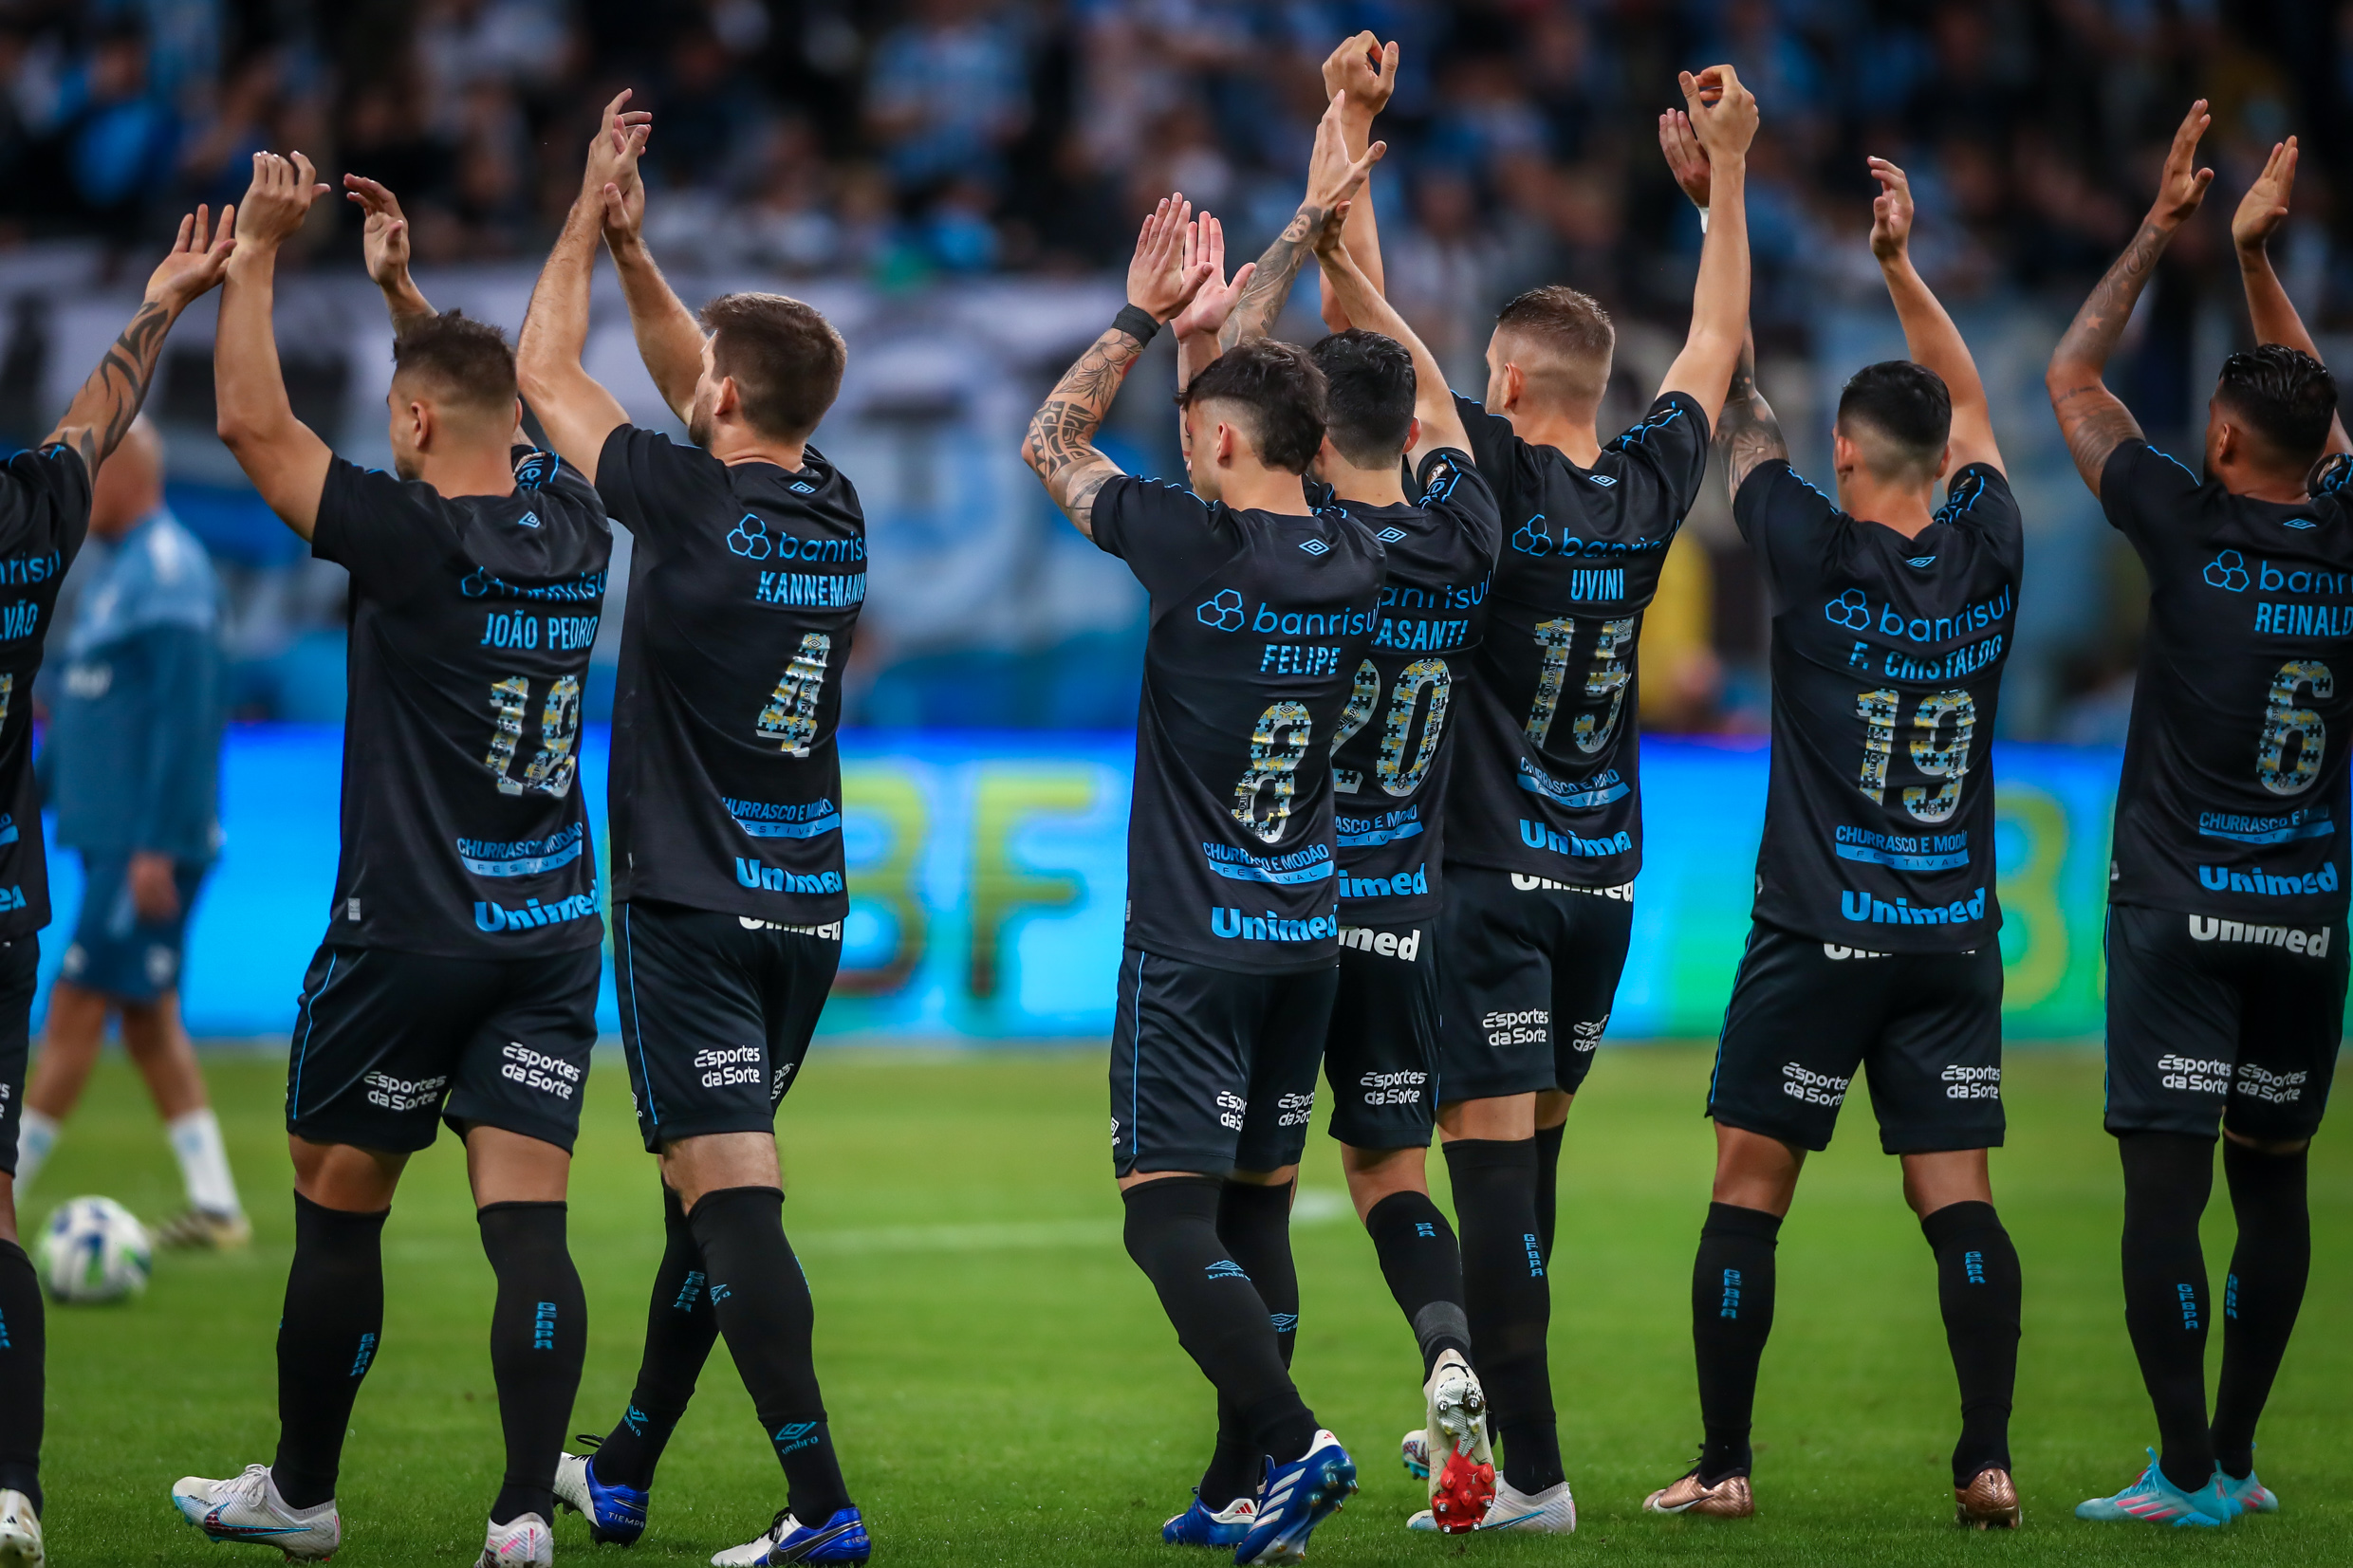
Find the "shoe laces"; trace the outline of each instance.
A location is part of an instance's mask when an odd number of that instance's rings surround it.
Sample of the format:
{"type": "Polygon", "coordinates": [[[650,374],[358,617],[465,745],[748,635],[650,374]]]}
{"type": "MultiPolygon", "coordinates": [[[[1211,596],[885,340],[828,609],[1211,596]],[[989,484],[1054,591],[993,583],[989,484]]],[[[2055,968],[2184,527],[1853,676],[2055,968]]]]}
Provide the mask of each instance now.
{"type": "Polygon", "coordinates": [[[788,1506],[777,1511],[766,1537],[772,1543],[781,1543],[787,1531],[787,1526],[796,1523],[788,1506]]]}
{"type": "Polygon", "coordinates": [[[248,1466],[240,1475],[228,1482],[223,1488],[222,1501],[238,1501],[256,1507],[266,1506],[269,1485],[269,1470],[267,1466],[256,1463],[248,1466]]]}
{"type": "Polygon", "coordinates": [[[593,1453],[600,1449],[604,1439],[602,1434],[583,1432],[575,1434],[574,1443],[583,1452],[593,1453]]]}

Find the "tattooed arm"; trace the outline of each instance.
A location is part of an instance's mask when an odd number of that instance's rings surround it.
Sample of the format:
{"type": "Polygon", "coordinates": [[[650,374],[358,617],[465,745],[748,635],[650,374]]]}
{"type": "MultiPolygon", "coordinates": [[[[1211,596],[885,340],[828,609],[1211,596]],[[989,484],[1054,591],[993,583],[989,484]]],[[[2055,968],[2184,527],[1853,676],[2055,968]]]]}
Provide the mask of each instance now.
{"type": "MultiPolygon", "coordinates": [[[[1146,340],[1117,324],[1105,330],[1061,378],[1030,422],[1022,447],[1023,459],[1037,472],[1054,500],[1084,536],[1093,539],[1092,507],[1097,493],[1122,470],[1093,445],[1093,438],[1127,374],[1143,350],[1146,340]]],[[[1144,220],[1128,274],[1128,304],[1162,323],[1183,311],[1209,278],[1211,265],[1191,220],[1191,205],[1173,194],[1144,220]]]]}
{"type": "Polygon", "coordinates": [[[1317,130],[1305,199],[1288,225],[1255,263],[1254,272],[1219,334],[1221,351],[1248,339],[1264,336],[1281,311],[1299,268],[1313,257],[1316,240],[1326,219],[1345,192],[1353,190],[1385,153],[1385,142],[1372,142],[1362,156],[1352,159],[1347,151],[1343,119],[1347,103],[1346,93],[1336,93],[1317,130]]]}
{"type": "Polygon", "coordinates": [[[290,160],[270,153],[256,153],[253,177],[238,218],[239,245],[228,269],[215,341],[214,362],[217,433],[264,500],[302,539],[310,540],[332,456],[325,443],[293,415],[284,382],[272,321],[275,255],[280,245],[299,229],[312,203],[328,187],[315,182],[309,160],[298,152],[290,160]]]}
{"type": "Polygon", "coordinates": [[[2054,412],[2080,474],[2097,496],[2105,464],[2120,445],[2143,436],[2135,417],[2103,383],[2103,373],[2137,302],[2177,229],[2197,210],[2214,171],[2196,167],[2196,143],[2211,120],[2204,99],[2195,102],[2177,131],[2164,166],[2158,195],[2126,249],[2097,285],[2056,347],[2045,378],[2054,412]]]}
{"type": "Polygon", "coordinates": [[[1746,478],[1764,463],[1788,460],[1788,449],[1776,416],[1756,388],[1753,333],[1745,337],[1714,433],[1714,444],[1722,460],[1731,496],[1735,500],[1746,478]]]}
{"type": "Polygon", "coordinates": [[[233,248],[234,206],[223,208],[217,230],[208,232],[209,210],[201,205],[194,214],[184,217],[174,247],[150,277],[141,306],[77,393],[62,419],[41,445],[68,445],[80,453],[91,478],[129,430],[151,385],[164,341],[174,322],[187,305],[220,282],[233,248]]]}
{"type": "MultiPolygon", "coordinates": [[[[2319,360],[2316,346],[2272,267],[2267,250],[2270,240],[2286,221],[2299,156],[2298,138],[2290,137],[2273,148],[2262,173],[2249,189],[2232,221],[2233,236],[2251,321],[2258,343],[2286,345],[2319,360]]],[[[2353,451],[2341,414],[2333,418],[2323,456],[2353,451]]]]}

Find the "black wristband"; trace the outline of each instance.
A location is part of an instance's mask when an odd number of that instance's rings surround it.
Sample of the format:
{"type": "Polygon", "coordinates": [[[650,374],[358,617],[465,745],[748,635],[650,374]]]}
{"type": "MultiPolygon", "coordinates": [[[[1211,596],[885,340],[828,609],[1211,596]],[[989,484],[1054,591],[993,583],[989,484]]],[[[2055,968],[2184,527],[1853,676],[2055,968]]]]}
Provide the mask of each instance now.
{"type": "Polygon", "coordinates": [[[1160,324],[1151,313],[1129,303],[1123,306],[1112,323],[1113,329],[1124,332],[1138,340],[1139,343],[1148,344],[1159,330],[1160,324]]]}

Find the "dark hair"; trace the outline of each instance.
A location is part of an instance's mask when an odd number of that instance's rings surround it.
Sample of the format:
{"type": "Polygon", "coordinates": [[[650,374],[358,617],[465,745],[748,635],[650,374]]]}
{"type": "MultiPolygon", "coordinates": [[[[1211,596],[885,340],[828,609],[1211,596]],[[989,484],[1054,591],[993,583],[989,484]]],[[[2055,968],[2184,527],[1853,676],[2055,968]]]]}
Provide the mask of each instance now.
{"type": "Polygon", "coordinates": [[[713,366],[717,375],[734,379],[746,423],[764,435],[785,439],[804,438],[814,430],[839,395],[847,355],[843,340],[819,311],[803,302],[774,293],[738,292],[713,299],[700,312],[701,323],[713,334],[713,366]]]}
{"type": "Polygon", "coordinates": [[[2266,443],[2283,462],[2303,471],[2320,457],[2337,410],[2338,397],[2332,375],[2320,361],[2293,347],[2273,343],[2228,356],[2221,368],[2214,397],[2266,443]]]}
{"type": "Polygon", "coordinates": [[[1932,475],[1939,468],[1950,436],[1952,411],[1950,391],[1942,378],[1932,370],[1907,359],[1872,363],[1856,372],[1843,387],[1836,420],[1843,429],[1852,421],[1865,425],[1891,442],[1909,465],[1929,469],[1932,475]]]}
{"type": "Polygon", "coordinates": [[[1176,399],[1180,409],[1210,399],[1233,404],[1244,412],[1243,425],[1260,460],[1269,467],[1304,475],[1321,447],[1327,420],[1327,390],[1324,375],[1306,349],[1269,338],[1255,338],[1228,350],[1188,383],[1176,399]]]}
{"type": "Polygon", "coordinates": [[[1363,329],[1352,329],[1325,337],[1310,350],[1312,361],[1326,379],[1327,434],[1333,446],[1351,464],[1362,469],[1395,465],[1405,445],[1415,417],[1417,378],[1411,353],[1390,337],[1363,329]]]}
{"type": "Polygon", "coordinates": [[[502,329],[454,309],[417,320],[397,335],[394,346],[395,374],[424,379],[440,399],[510,422],[518,387],[514,353],[502,329]]]}

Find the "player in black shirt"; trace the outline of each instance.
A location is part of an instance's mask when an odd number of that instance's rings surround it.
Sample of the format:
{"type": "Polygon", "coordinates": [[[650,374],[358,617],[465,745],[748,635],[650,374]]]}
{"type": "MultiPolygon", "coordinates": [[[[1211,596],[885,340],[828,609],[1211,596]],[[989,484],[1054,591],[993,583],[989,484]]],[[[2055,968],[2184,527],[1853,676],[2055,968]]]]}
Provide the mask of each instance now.
{"type": "MultiPolygon", "coordinates": [[[[1504,542],[1488,601],[1489,622],[1451,719],[1461,739],[1446,815],[1439,1129],[1454,1192],[1474,1356],[1504,1451],[1502,1483],[1482,1527],[1561,1533],[1575,1528],[1575,1505],[1561,1461],[1547,1352],[1554,1190],[1565,1121],[1606,1022],[1627,946],[1640,832],[1635,650],[1662,562],[1704,475],[1710,429],[1738,357],[1750,285],[1742,178],[1756,104],[1729,66],[1680,78],[1692,119],[1674,122],[1714,153],[1721,187],[1702,254],[1690,335],[1644,420],[1603,446],[1595,424],[1615,342],[1607,316],[1591,298],[1560,286],[1532,290],[1505,306],[1489,347],[1486,405],[1455,397],[1472,458],[1501,504],[1504,542]]],[[[1380,261],[1367,201],[1352,207],[1346,249],[1378,286],[1380,261]]],[[[1371,96],[1351,91],[1350,147],[1369,134],[1371,96]]],[[[1351,320],[1327,286],[1325,319],[1337,327],[1351,320]]]]}
{"type": "Polygon", "coordinates": [[[2201,475],[2153,446],[2101,376],[2142,287],[2177,228],[2198,208],[2212,172],[2195,167],[2207,107],[2201,100],[2177,129],[2156,204],[2057,348],[2047,373],[2052,402],[2081,474],[2145,564],[2152,594],[2116,811],[2108,925],[2106,1129],[2118,1137],[2126,1190],[2122,1256],[2127,1324],[2160,1431],[2161,1454],[2130,1486],[2078,1506],[2079,1517],[2205,1524],[2279,1506],[2253,1473],[2254,1430],[2301,1305],[2310,1252],[2306,1149],[2320,1124],[2342,1037],[2347,975],[2347,733],[2353,719],[2353,510],[2345,501],[2347,442],[2334,383],[2268,262],[2266,240],[2286,218],[2297,151],[2293,138],[2276,148],[2232,224],[2260,348],[2226,359],[2210,404],[2201,475]],[[2216,1134],[2239,1232],[2221,1302],[2224,1357],[2210,1428],[2203,1363],[2214,1305],[2197,1227],[2211,1190],[2216,1134]]]}
{"type": "Polygon", "coordinates": [[[594,853],[576,777],[582,687],[602,603],[612,536],[597,493],[568,464],[521,444],[512,353],[495,327],[433,310],[407,279],[407,231],[389,192],[357,180],[352,194],[367,211],[367,257],[397,323],[389,427],[397,475],[341,461],[289,409],[271,323],[274,256],[322,193],[306,158],[257,153],[223,299],[214,358],[219,433],[262,497],[314,551],[348,568],[350,719],[345,729],[342,852],[326,935],[306,977],[289,1063],[287,1118],[296,1179],[296,1245],[277,1341],[281,1433],[275,1463],[227,1480],[181,1479],[174,1502],[212,1539],[263,1542],[301,1559],[324,1559],[343,1539],[333,1491],[353,1400],[377,1351],[382,1325],[381,1230],[405,1161],[448,1124],[463,1138],[485,1250],[499,1280],[491,1343],[508,1459],[481,1561],[499,1565],[550,1561],[553,1471],[585,1350],[584,1298],[566,1247],[565,1193],[595,1027],[602,935],[594,853]]]}
{"type": "Polygon", "coordinates": [[[1958,1518],[1978,1528],[2017,1523],[2007,1441],[2020,1300],[2016,1254],[1992,1205],[1986,1150],[2001,1142],[1998,912],[1994,897],[1993,783],[1988,755],[2003,661],[2012,639],[2023,535],[1968,346],[1908,258],[1913,205],[1902,171],[1875,157],[1869,167],[1881,185],[1871,239],[1912,356],[1859,370],[1842,395],[1834,435],[1837,502],[1796,475],[1746,350],[1718,430],[1738,526],[1756,553],[1772,605],[1773,747],[1752,931],[1733,987],[1709,1097],[1719,1154],[1692,1290],[1705,1443],[1695,1469],[1645,1501],[1649,1510],[1739,1518],[1752,1512],[1749,1412],[1773,1305],[1775,1240],[1807,1151],[1826,1148],[1847,1086],[1865,1064],[1883,1150],[1901,1158],[1904,1193],[1936,1254],[1944,1316],[1962,1396],[1963,1432],[1952,1461],[1958,1518]]]}
{"type": "MultiPolygon", "coordinates": [[[[1031,422],[1023,453],[1082,532],[1127,563],[1152,596],[1129,841],[1130,904],[1111,1062],[1113,1164],[1125,1205],[1125,1244],[1250,1445],[1268,1456],[1262,1482],[1248,1502],[1202,1497],[1163,1529],[1167,1540],[1235,1546],[1236,1561],[1295,1560],[1310,1531],[1356,1488],[1354,1462],[1308,1411],[1289,1377],[1281,1341],[1298,1311],[1287,1225],[1336,976],[1338,919],[1330,747],[1378,621],[1383,551],[1370,529],[1340,510],[1311,511],[1302,478],[1325,438],[1324,378],[1304,351],[1260,338],[1233,345],[1180,394],[1192,489],[1127,476],[1091,444],[1103,414],[1147,341],[1202,287],[1212,264],[1190,260],[1190,205],[1172,195],[1145,221],[1129,275],[1129,305],[1063,378],[1031,422]]],[[[1376,154],[1350,164],[1326,122],[1288,240],[1302,247],[1376,154]]]]}
{"type": "Polygon", "coordinates": [[[837,968],[846,905],[837,748],[841,678],[865,589],[864,523],[855,489],[807,439],[839,391],[845,360],[841,336],[809,305],[773,294],[729,294],[691,314],[657,267],[642,239],[645,193],[636,163],[651,124],[621,114],[627,93],[609,106],[568,220],[539,283],[518,352],[523,391],[558,452],[591,479],[634,543],[615,711],[610,799],[617,974],[624,1049],[644,1146],[659,1155],[667,1246],[653,1286],[643,1360],[625,1413],[590,1457],[565,1456],[558,1470],[558,1500],[588,1516],[593,1540],[632,1541],[643,1531],[652,1474],[716,1337],[724,1335],[789,1486],[789,1502],[753,1547],[804,1562],[864,1562],[871,1545],[844,1487],[812,1364],[810,1291],[784,1230],[774,1113],[802,1063],[837,968]],[[601,230],[612,250],[649,372],[695,444],[631,425],[619,402],[582,368],[595,249],[601,230]]]}
{"type": "Polygon", "coordinates": [[[0,584],[9,599],[0,609],[0,1562],[38,1566],[44,1559],[39,1464],[45,1418],[46,1342],[44,1304],[35,1268],[19,1239],[14,1195],[19,1130],[29,1048],[29,1010],[37,986],[39,934],[50,914],[39,801],[32,771],[33,682],[39,672],[60,586],[87,535],[95,476],[136,420],[172,325],[186,307],[220,281],[232,250],[234,207],[223,207],[216,230],[206,207],[182,219],[176,242],[147,282],[142,304],[43,442],[0,465],[0,584]]]}

